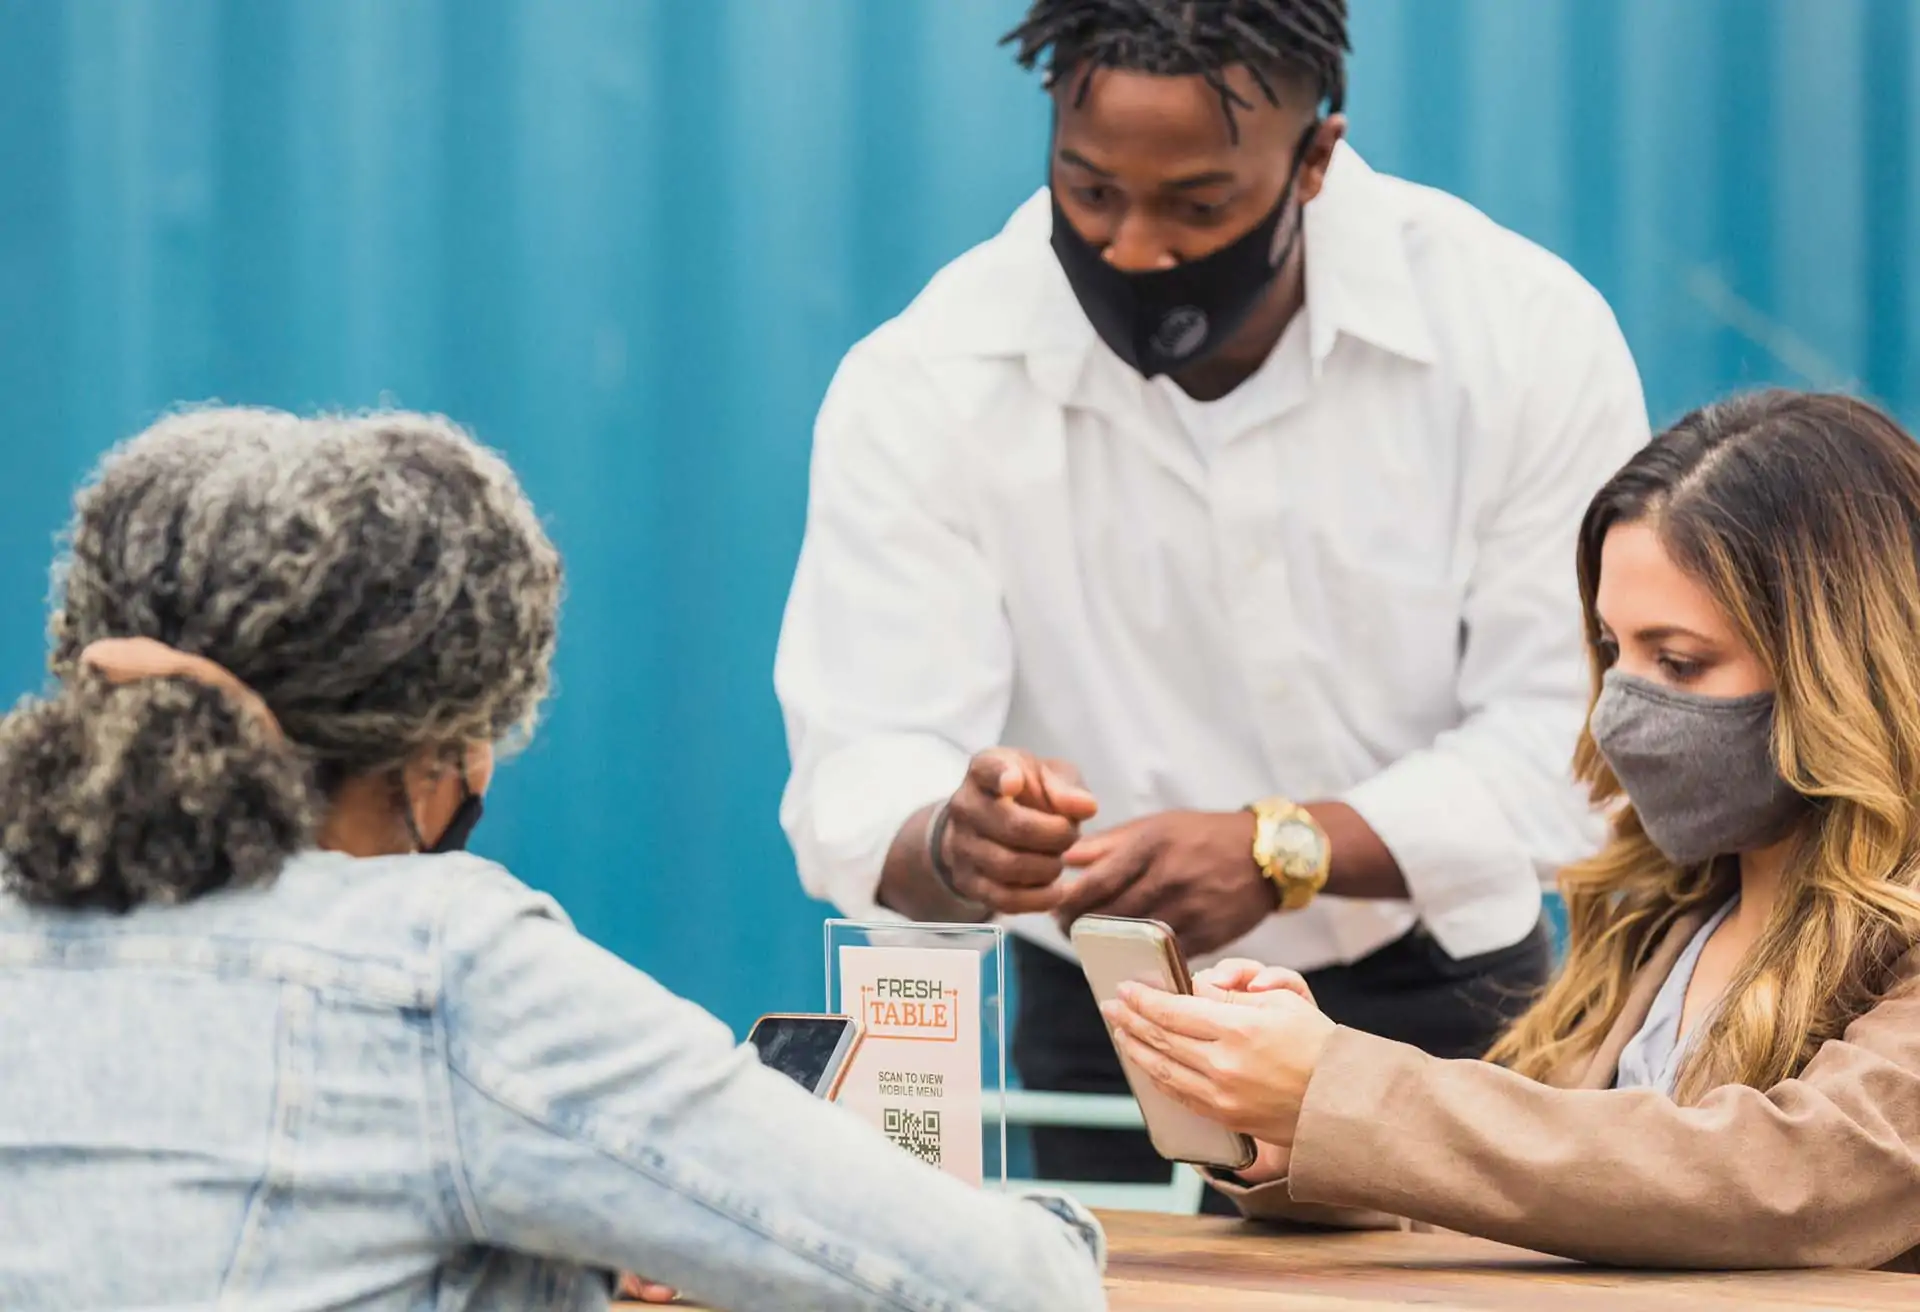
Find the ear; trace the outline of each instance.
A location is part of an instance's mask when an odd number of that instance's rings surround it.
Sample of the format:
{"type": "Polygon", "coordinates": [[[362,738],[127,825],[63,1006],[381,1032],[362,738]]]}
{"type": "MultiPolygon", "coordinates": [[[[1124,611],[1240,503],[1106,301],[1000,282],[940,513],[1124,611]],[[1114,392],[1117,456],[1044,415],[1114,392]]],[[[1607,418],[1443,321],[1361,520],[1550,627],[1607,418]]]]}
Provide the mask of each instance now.
{"type": "Polygon", "coordinates": [[[1349,124],[1344,114],[1334,114],[1319,122],[1307,146],[1298,186],[1301,205],[1309,203],[1319,195],[1324,185],[1326,175],[1338,144],[1344,139],[1349,124]]]}
{"type": "Polygon", "coordinates": [[[395,799],[397,804],[405,809],[408,828],[417,843],[430,828],[435,790],[447,767],[444,756],[434,749],[422,749],[407,759],[399,770],[399,796],[395,799]]]}
{"type": "Polygon", "coordinates": [[[491,742],[477,741],[469,745],[466,761],[468,786],[475,794],[484,796],[491,787],[497,763],[496,750],[491,742]]]}

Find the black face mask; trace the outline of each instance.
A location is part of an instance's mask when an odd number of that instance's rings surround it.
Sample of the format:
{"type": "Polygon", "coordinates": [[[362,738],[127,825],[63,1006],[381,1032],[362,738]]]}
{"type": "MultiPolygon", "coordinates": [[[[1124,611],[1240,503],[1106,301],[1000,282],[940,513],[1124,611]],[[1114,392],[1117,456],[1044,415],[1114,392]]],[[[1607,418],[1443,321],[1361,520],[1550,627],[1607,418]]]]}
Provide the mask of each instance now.
{"type": "Polygon", "coordinates": [[[464,795],[438,839],[424,850],[432,855],[464,851],[475,829],[483,817],[484,805],[482,796],[472,791],[463,770],[461,780],[464,795]]]}
{"type": "Polygon", "coordinates": [[[483,797],[473,791],[464,767],[459,775],[463,797],[436,840],[428,845],[418,826],[413,806],[408,794],[404,772],[396,772],[393,777],[397,803],[401,810],[417,851],[428,854],[444,854],[464,851],[484,813],[483,797]]]}
{"type": "Polygon", "coordinates": [[[1297,217],[1283,241],[1278,233],[1318,124],[1317,120],[1300,139],[1287,181],[1272,210],[1245,235],[1206,256],[1162,270],[1130,272],[1117,269],[1069,223],[1056,197],[1053,202],[1052,247],[1084,312],[1109,349],[1146,378],[1195,365],[1222,346],[1246,320],[1285,265],[1300,235],[1304,216],[1297,217]]]}

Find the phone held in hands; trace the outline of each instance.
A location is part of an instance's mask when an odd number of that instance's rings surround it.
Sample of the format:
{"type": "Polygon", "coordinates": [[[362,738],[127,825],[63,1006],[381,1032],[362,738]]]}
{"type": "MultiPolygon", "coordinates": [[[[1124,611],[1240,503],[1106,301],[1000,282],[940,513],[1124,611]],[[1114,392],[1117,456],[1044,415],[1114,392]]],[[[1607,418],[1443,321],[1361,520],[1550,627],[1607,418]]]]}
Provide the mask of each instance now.
{"type": "MultiPolygon", "coordinates": [[[[1088,915],[1074,921],[1070,936],[1096,1000],[1103,1004],[1117,997],[1120,984],[1131,981],[1172,993],[1192,994],[1192,977],[1172,931],[1159,921],[1088,915]]],[[[1140,1109],[1155,1151],[1170,1161],[1233,1171],[1244,1169],[1256,1160],[1255,1141],[1203,1117],[1167,1095],[1122,1057],[1121,1066],[1140,1109]]]]}
{"type": "Polygon", "coordinates": [[[818,1097],[830,1101],[836,1097],[865,1034],[859,1021],[847,1016],[816,1014],[771,1014],[760,1017],[747,1037],[763,1064],[787,1076],[818,1097]]]}

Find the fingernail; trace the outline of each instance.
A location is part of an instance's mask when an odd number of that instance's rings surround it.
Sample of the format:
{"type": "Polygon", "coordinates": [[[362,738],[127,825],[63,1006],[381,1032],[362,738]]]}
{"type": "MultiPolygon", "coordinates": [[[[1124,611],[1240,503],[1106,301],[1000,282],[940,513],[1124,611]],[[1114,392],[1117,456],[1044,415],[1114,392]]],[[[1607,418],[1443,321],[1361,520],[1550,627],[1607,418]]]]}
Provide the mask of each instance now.
{"type": "Polygon", "coordinates": [[[1139,994],[1139,985],[1132,981],[1124,981],[1118,985],[1117,992],[1120,1000],[1131,1003],[1139,994]]]}

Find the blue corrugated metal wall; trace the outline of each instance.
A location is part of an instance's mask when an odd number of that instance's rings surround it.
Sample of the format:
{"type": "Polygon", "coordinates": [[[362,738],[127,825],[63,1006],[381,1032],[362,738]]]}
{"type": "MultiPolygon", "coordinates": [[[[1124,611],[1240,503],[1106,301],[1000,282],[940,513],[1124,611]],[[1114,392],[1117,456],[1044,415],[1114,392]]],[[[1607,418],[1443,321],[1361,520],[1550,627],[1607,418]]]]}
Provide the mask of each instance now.
{"type": "MultiPolygon", "coordinates": [[[[1040,95],[995,46],[1016,0],[0,0],[0,687],[23,688],[39,678],[45,566],[70,487],[100,450],[174,400],[215,397],[305,408],[395,402],[450,411],[510,453],[551,522],[573,570],[559,697],[542,741],[506,775],[479,846],[561,895],[588,931],[739,1024],[763,1007],[812,1005],[820,992],[818,913],[798,893],[774,813],[785,761],[768,668],[803,509],[809,419],[838,356],[948,258],[987,233],[1041,179],[1046,115],[1040,95]]],[[[1657,415],[1757,380],[1860,387],[1920,415],[1913,260],[1920,42],[1909,0],[1354,0],[1354,138],[1376,165],[1453,189],[1568,257],[1611,295],[1639,354],[1657,415]]]]}

